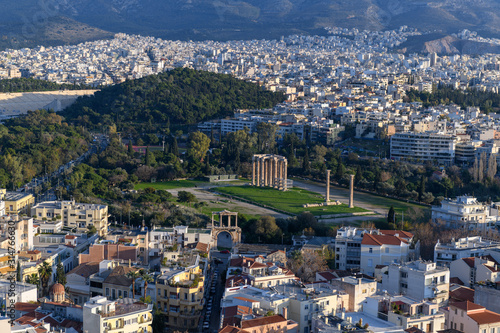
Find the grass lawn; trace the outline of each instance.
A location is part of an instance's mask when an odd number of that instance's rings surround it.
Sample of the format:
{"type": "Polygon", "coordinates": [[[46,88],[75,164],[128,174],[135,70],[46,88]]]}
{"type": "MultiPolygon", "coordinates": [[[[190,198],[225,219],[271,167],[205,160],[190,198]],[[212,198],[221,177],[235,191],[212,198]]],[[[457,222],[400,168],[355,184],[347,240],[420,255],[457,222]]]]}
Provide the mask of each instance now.
{"type": "Polygon", "coordinates": [[[308,211],[315,215],[323,215],[347,213],[364,212],[367,210],[357,207],[351,208],[344,204],[336,206],[325,206],[304,208],[302,205],[308,203],[319,203],[324,202],[324,198],[319,194],[302,189],[297,188],[293,188],[287,191],[280,191],[275,189],[263,187],[241,186],[233,186],[229,187],[223,187],[215,188],[218,192],[243,198],[253,202],[294,214],[299,214],[305,211],[308,211]]]}

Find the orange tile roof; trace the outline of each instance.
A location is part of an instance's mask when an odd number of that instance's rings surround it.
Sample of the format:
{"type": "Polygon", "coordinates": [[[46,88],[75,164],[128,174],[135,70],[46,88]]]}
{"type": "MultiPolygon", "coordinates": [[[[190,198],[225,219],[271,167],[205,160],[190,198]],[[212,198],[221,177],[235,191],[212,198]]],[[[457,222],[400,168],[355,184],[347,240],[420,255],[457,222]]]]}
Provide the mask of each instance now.
{"type": "Polygon", "coordinates": [[[219,333],[251,333],[248,331],[244,330],[237,327],[231,326],[227,326],[220,330],[219,329],[219,333]]]}
{"type": "Polygon", "coordinates": [[[372,245],[376,246],[389,245],[400,245],[403,243],[407,244],[407,241],[403,239],[396,236],[388,235],[375,235],[367,233],[364,233],[361,245],[372,245]]]}
{"type": "Polygon", "coordinates": [[[241,323],[241,327],[244,329],[274,324],[282,322],[287,322],[287,318],[286,320],[282,315],[271,315],[273,316],[261,317],[257,318],[243,321],[241,323]]]}
{"type": "Polygon", "coordinates": [[[500,323],[500,314],[487,310],[486,310],[476,313],[472,313],[468,314],[469,317],[480,325],[496,323],[500,323]]]}
{"type": "Polygon", "coordinates": [[[467,301],[460,302],[456,302],[452,305],[460,309],[464,310],[468,312],[469,311],[484,309],[486,308],[482,306],[474,303],[467,300],[467,301]]]}

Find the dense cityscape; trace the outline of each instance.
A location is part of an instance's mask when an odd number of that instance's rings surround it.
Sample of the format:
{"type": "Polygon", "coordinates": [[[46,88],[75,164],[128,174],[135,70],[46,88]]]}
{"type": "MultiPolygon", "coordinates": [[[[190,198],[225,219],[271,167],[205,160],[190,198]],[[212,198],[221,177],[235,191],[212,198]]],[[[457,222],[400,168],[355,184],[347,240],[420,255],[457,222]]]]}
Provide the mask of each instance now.
{"type": "MultiPolygon", "coordinates": [[[[0,51],[0,291],[0,327],[3,332],[109,332],[334,333],[353,332],[500,333],[500,239],[499,232],[500,180],[498,173],[500,141],[500,60],[497,53],[468,54],[406,53],[400,50],[411,37],[423,35],[417,29],[405,26],[386,32],[330,27],[326,36],[293,35],[276,40],[216,41],[176,41],[118,33],[111,39],[71,45],[0,51]]],[[[460,40],[500,46],[500,39],[482,37],[477,32],[464,30],[453,35],[460,40]]]]}

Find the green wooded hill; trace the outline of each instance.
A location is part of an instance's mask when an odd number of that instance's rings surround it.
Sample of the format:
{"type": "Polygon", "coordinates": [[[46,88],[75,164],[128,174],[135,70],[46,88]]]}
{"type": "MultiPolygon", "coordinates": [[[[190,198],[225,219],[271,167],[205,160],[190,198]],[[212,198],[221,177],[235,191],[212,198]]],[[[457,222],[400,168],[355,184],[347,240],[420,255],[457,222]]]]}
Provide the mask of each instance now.
{"type": "Polygon", "coordinates": [[[148,76],[143,78],[104,88],[90,97],[81,97],[71,106],[62,112],[64,116],[82,125],[89,126],[93,124],[116,124],[119,129],[124,125],[133,123],[166,124],[191,124],[210,119],[229,116],[238,108],[269,108],[286,99],[283,94],[267,91],[258,85],[240,80],[231,76],[182,68],[178,68],[161,74],[148,76]]]}
{"type": "Polygon", "coordinates": [[[11,79],[6,79],[0,80],[0,93],[28,92],[49,91],[62,90],[74,90],[93,89],[92,87],[84,85],[62,84],[58,84],[54,82],[43,80],[28,78],[15,78],[11,79]]]}

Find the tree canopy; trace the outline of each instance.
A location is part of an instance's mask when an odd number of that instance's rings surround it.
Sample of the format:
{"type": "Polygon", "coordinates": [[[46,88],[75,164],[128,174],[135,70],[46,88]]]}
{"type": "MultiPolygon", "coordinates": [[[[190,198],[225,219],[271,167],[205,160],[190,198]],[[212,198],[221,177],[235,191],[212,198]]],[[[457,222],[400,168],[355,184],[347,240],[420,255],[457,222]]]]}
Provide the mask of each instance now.
{"type": "Polygon", "coordinates": [[[73,105],[63,112],[65,116],[83,125],[102,124],[117,124],[119,131],[129,124],[149,124],[153,127],[162,124],[194,124],[198,122],[232,115],[235,109],[256,108],[269,108],[285,99],[284,94],[267,91],[258,85],[237,79],[229,75],[200,71],[184,68],[179,68],[156,75],[151,75],[143,78],[104,88],[92,96],[81,97],[73,105]]]}

